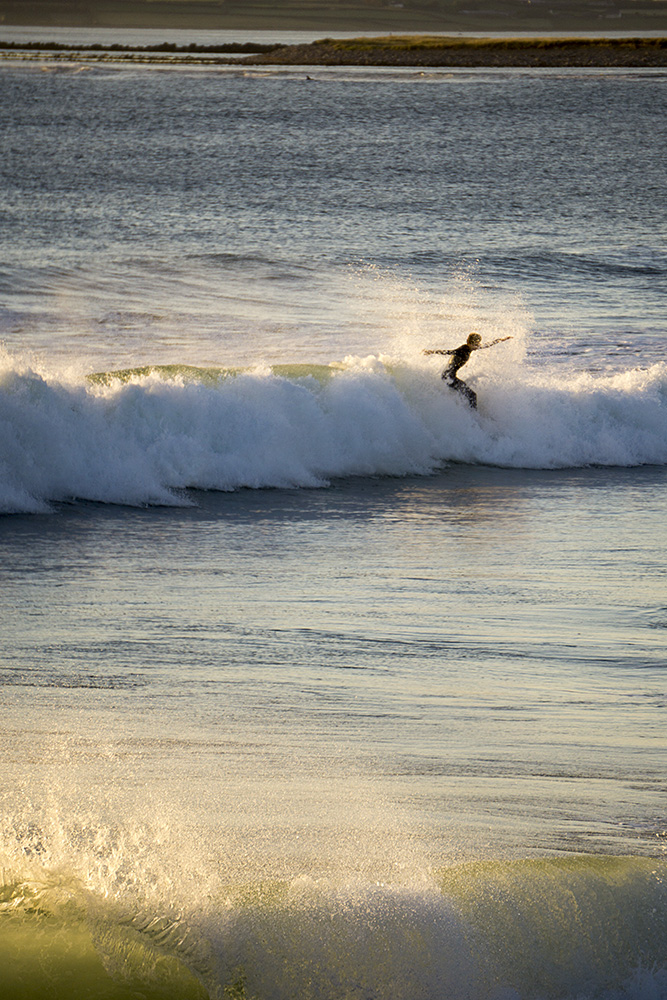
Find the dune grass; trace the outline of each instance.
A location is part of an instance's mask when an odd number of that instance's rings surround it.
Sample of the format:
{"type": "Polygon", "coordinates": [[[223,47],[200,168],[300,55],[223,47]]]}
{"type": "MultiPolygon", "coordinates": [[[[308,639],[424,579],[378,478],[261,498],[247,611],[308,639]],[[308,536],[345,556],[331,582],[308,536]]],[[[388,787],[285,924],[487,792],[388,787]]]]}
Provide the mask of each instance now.
{"type": "Polygon", "coordinates": [[[564,47],[605,48],[613,49],[623,47],[646,48],[654,48],[658,49],[667,47],[667,38],[648,38],[642,37],[612,38],[564,37],[560,38],[544,37],[483,38],[473,37],[427,35],[390,35],[384,36],[343,39],[324,38],[313,43],[316,46],[325,46],[339,51],[354,50],[372,51],[378,49],[409,51],[458,48],[456,49],[482,50],[491,48],[497,51],[531,49],[556,49],[564,47]]]}

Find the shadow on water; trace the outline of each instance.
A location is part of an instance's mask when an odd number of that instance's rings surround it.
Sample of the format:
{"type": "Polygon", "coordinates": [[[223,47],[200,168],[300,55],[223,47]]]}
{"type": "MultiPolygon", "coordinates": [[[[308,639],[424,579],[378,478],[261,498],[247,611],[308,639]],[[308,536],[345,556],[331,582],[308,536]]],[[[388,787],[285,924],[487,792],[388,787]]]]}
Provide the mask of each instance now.
{"type": "Polygon", "coordinates": [[[175,493],[180,506],[129,506],[83,501],[52,504],[52,514],[0,514],[0,539],[66,540],[73,532],[105,526],[146,527],[149,523],[162,530],[208,522],[309,521],[323,519],[371,520],[390,516],[397,519],[442,516],[453,521],[481,518],[508,519],[519,513],[522,505],[540,497],[554,503],[570,492],[602,491],[632,505],[648,490],[662,489],[667,481],[667,468],[658,465],[629,468],[595,468],[568,470],[524,470],[453,464],[434,476],[405,477],[351,478],[333,481],[329,487],[318,489],[243,489],[230,492],[188,490],[175,493]]]}

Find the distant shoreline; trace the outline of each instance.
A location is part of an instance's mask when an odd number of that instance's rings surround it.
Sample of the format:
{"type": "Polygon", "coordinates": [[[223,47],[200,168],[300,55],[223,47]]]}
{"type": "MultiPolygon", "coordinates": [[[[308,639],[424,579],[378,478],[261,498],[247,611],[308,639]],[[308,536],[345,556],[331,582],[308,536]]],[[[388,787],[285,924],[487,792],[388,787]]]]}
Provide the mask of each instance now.
{"type": "Polygon", "coordinates": [[[283,44],[235,43],[212,45],[180,45],[163,43],[154,46],[112,45],[92,44],[84,45],[62,44],[55,42],[0,42],[0,59],[42,59],[60,61],[113,62],[245,65],[317,66],[440,67],[521,67],[532,68],[587,67],[654,68],[667,67],[667,38],[630,37],[626,38],[490,38],[414,35],[392,36],[344,39],[325,38],[308,44],[287,45],[283,44]]]}

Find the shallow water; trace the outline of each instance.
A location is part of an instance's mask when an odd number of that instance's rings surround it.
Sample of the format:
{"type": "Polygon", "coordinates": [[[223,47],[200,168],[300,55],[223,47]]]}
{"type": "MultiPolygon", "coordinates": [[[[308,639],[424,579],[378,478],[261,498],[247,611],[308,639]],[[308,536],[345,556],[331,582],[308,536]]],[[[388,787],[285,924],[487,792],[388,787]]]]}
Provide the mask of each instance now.
{"type": "MultiPolygon", "coordinates": [[[[73,507],[52,516],[3,523],[5,710],[20,709],[29,688],[33,722],[45,713],[47,746],[53,710],[74,741],[82,706],[89,704],[112,749],[119,737],[143,768],[165,751],[155,732],[167,731],[174,746],[164,780],[178,798],[184,787],[207,787],[223,763],[237,804],[247,783],[298,802],[299,825],[323,835],[321,794],[329,796],[331,780],[357,786],[356,796],[402,803],[412,821],[431,829],[423,848],[426,856],[478,848],[490,838],[502,853],[538,846],[653,850],[661,833],[664,611],[658,603],[664,568],[653,546],[664,517],[664,472],[656,469],[543,474],[457,467],[431,479],[340,483],[327,490],[198,495],[196,507],[135,512],[73,507]]],[[[263,838],[276,818],[261,805],[250,826],[263,838]]]]}

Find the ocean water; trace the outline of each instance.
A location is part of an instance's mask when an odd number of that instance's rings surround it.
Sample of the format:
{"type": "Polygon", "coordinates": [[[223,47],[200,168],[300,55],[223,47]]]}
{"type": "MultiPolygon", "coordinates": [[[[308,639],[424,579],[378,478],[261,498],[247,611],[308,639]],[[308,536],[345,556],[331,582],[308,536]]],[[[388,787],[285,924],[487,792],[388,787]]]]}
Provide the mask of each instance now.
{"type": "Polygon", "coordinates": [[[664,360],[667,253],[665,73],[190,69],[45,63],[0,64],[0,997],[9,1000],[549,1000],[660,1000],[667,997],[665,734],[667,368],[664,360]],[[472,329],[506,341],[474,356],[461,373],[480,397],[477,412],[440,380],[443,359],[421,350],[457,347],[472,329]]]}

